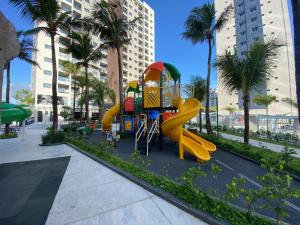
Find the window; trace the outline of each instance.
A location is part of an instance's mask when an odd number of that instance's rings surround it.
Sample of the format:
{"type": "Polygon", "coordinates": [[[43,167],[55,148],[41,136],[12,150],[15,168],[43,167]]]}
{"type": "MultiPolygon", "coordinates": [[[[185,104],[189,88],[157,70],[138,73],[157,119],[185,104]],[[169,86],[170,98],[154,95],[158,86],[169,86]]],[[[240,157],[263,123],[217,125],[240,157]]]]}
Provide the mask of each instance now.
{"type": "Polygon", "coordinates": [[[52,63],[52,59],[47,57],[44,57],[44,62],[52,63]]]}
{"type": "Polygon", "coordinates": [[[251,17],[251,22],[253,22],[257,20],[257,17],[253,17],[252,19],[251,17]]]}
{"type": "Polygon", "coordinates": [[[52,71],[48,70],[43,70],[43,72],[45,75],[52,76],[52,71]]]}
{"type": "Polygon", "coordinates": [[[246,34],[246,31],[244,31],[239,34],[244,35],[246,34]]]}
{"type": "Polygon", "coordinates": [[[46,88],[51,88],[53,86],[49,83],[43,83],[43,87],[46,88]]]}
{"type": "Polygon", "coordinates": [[[245,21],[243,21],[239,23],[239,26],[243,26],[245,23],[245,21]]]}
{"type": "Polygon", "coordinates": [[[81,4],[79,2],[75,1],[74,1],[73,5],[75,9],[81,10],[81,4]]]}
{"type": "Polygon", "coordinates": [[[252,31],[257,31],[258,29],[258,27],[254,27],[253,29],[252,27],[252,31]]]}
{"type": "Polygon", "coordinates": [[[240,18],[241,17],[245,15],[245,12],[240,12],[242,13],[239,13],[240,18]]]}
{"type": "Polygon", "coordinates": [[[250,10],[250,12],[253,12],[257,10],[257,9],[256,5],[255,7],[251,7],[250,10]]]}
{"type": "Polygon", "coordinates": [[[253,41],[258,41],[259,39],[259,37],[255,37],[254,36],[253,41]]]}
{"type": "Polygon", "coordinates": [[[245,41],[243,41],[239,44],[242,46],[246,45],[247,42],[245,41]]]}
{"type": "Polygon", "coordinates": [[[72,7],[69,5],[63,2],[61,4],[61,8],[66,11],[71,11],[72,7]]]}
{"type": "Polygon", "coordinates": [[[47,44],[46,44],[43,46],[47,49],[51,49],[51,45],[47,44]]]}
{"type": "Polygon", "coordinates": [[[238,8],[240,8],[244,6],[243,2],[242,4],[241,2],[239,5],[238,3],[238,8]]]}

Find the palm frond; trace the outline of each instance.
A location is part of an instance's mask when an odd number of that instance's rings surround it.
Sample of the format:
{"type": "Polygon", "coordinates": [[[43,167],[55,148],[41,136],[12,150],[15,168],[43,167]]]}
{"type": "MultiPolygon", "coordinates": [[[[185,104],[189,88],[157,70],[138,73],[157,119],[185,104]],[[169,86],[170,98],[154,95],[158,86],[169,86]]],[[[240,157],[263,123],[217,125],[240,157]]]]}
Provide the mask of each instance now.
{"type": "Polygon", "coordinates": [[[217,19],[216,24],[214,26],[214,30],[219,31],[222,29],[229,20],[231,16],[233,10],[233,6],[232,5],[228,5],[230,6],[227,6],[217,19]]]}

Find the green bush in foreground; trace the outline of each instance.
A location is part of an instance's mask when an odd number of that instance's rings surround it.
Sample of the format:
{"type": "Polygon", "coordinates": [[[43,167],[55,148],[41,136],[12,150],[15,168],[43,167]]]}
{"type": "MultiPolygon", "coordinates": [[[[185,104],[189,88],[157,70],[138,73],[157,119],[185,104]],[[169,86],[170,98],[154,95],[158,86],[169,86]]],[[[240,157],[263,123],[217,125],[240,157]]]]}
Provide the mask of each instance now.
{"type": "Polygon", "coordinates": [[[65,139],[66,134],[62,131],[58,131],[54,132],[53,129],[49,129],[47,133],[47,134],[42,136],[42,144],[55,144],[62,143],[66,140],[65,139]]]}
{"type": "Polygon", "coordinates": [[[1,134],[0,135],[0,139],[7,139],[16,138],[17,137],[17,133],[13,132],[6,134],[5,133],[1,134]]]}
{"type": "MultiPolygon", "coordinates": [[[[210,136],[202,133],[199,135],[215,144],[220,148],[229,151],[240,154],[257,161],[260,162],[264,159],[267,160],[274,160],[277,158],[279,158],[281,153],[274,152],[268,149],[261,148],[249,145],[245,145],[236,141],[229,140],[224,138],[214,136],[210,136]]],[[[293,157],[292,158],[289,162],[289,164],[285,166],[285,171],[298,176],[300,177],[300,159],[293,157]]]]}
{"type": "Polygon", "coordinates": [[[251,216],[251,222],[247,217],[247,213],[232,207],[225,202],[212,198],[204,192],[193,187],[193,185],[182,185],[175,182],[165,177],[153,174],[140,167],[128,162],[126,162],[119,158],[98,147],[87,144],[74,138],[67,137],[67,141],[72,144],[85,151],[90,153],[107,162],[117,167],[125,172],[129,173],[137,178],[146,182],[165,191],[170,193],[180,199],[186,202],[193,207],[204,211],[210,214],[219,219],[225,220],[232,224],[237,225],[264,225],[273,224],[273,223],[262,218],[255,216],[251,216]]]}

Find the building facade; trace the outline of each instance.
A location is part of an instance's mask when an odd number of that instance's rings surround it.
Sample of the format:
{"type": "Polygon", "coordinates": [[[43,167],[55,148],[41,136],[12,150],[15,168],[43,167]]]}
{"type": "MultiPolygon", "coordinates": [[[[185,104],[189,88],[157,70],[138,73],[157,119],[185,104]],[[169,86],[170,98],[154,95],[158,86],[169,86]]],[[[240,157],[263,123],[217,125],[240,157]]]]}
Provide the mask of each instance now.
{"type": "MultiPolygon", "coordinates": [[[[287,97],[292,99],[296,99],[295,68],[294,55],[290,20],[288,2],[287,0],[215,0],[216,9],[218,13],[222,12],[225,8],[231,4],[234,8],[233,15],[227,24],[217,35],[216,41],[217,55],[223,55],[226,49],[232,52],[235,46],[239,57],[243,57],[254,41],[265,41],[275,37],[286,46],[280,49],[276,64],[273,69],[273,77],[268,80],[265,86],[263,86],[256,92],[251,93],[251,98],[258,94],[267,95],[265,94],[277,96],[277,101],[269,106],[269,115],[288,115],[297,116],[298,114],[296,109],[286,103],[282,102],[282,99],[287,97]]],[[[222,93],[219,97],[219,105],[220,111],[226,107],[233,107],[242,109],[242,94],[237,92],[229,93],[226,89],[218,77],[217,87],[218,93],[222,93]]],[[[265,109],[262,105],[257,105],[251,102],[250,109],[250,114],[265,114],[265,109]]]]}
{"type": "MultiPolygon", "coordinates": [[[[137,80],[148,64],[154,62],[154,12],[149,5],[138,0],[122,0],[122,13],[124,17],[129,20],[139,17],[138,23],[131,33],[132,37],[131,43],[127,46],[123,48],[122,60],[123,66],[123,78],[124,84],[131,80],[137,80]]],[[[36,121],[42,122],[51,120],[52,110],[52,64],[50,38],[47,34],[41,32],[34,36],[34,46],[39,50],[33,54],[33,59],[39,63],[40,68],[36,67],[32,67],[32,86],[34,98],[34,116],[36,121]]],[[[65,61],[78,62],[71,55],[66,53],[65,42],[70,41],[67,34],[59,29],[56,39],[56,52],[58,75],[58,83],[57,87],[58,93],[58,111],[60,112],[64,106],[72,106],[73,99],[72,78],[70,74],[66,74],[63,69],[62,62],[65,61]]],[[[105,82],[114,90],[118,91],[118,78],[117,55],[113,49],[102,49],[103,56],[100,61],[94,64],[94,68],[89,68],[89,72],[95,77],[105,82]]],[[[58,0],[63,11],[72,11],[73,16],[84,17],[89,16],[96,1],[97,0],[58,0]]],[[[90,105],[90,116],[96,118],[98,110],[96,106],[90,105]]],[[[92,35],[93,44],[97,47],[102,43],[99,37],[92,35]]],[[[79,106],[77,103],[76,111],[79,112],[79,106]]],[[[35,24],[35,26],[39,26],[43,24],[35,24]]]]}

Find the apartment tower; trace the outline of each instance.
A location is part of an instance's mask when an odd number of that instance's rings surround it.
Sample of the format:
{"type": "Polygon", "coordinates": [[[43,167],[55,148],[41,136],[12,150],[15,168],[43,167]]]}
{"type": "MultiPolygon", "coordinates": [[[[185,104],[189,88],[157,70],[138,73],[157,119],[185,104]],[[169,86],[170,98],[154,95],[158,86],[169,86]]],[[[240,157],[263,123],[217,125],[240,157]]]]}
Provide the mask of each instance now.
{"type": "MultiPolygon", "coordinates": [[[[136,17],[141,18],[132,32],[132,40],[130,44],[122,49],[123,78],[124,84],[131,80],[137,80],[148,64],[154,62],[154,12],[149,5],[138,0],[121,0],[122,7],[121,12],[126,19],[131,20],[136,17]]],[[[50,38],[47,34],[41,32],[34,36],[34,44],[38,51],[33,54],[33,59],[39,63],[40,67],[32,67],[32,87],[35,101],[34,104],[34,112],[35,120],[40,122],[51,120],[52,110],[52,66],[50,38]]],[[[72,78],[70,74],[66,74],[63,69],[62,62],[66,60],[73,62],[78,62],[71,55],[66,53],[65,43],[70,41],[67,34],[60,29],[56,38],[56,53],[58,69],[58,111],[60,112],[64,106],[72,106],[73,99],[72,78]]],[[[105,82],[114,90],[118,90],[118,71],[116,53],[111,49],[103,49],[102,52],[104,56],[98,63],[94,64],[94,68],[89,68],[89,72],[95,77],[105,82]]],[[[97,0],[58,0],[63,11],[71,11],[74,16],[83,17],[89,16],[96,1],[97,0]]],[[[96,118],[98,110],[96,106],[90,105],[90,116],[96,118]]],[[[98,36],[92,36],[93,44],[98,47],[102,43],[98,36]]],[[[79,112],[79,106],[76,100],[76,112],[79,112]]],[[[34,25],[39,27],[39,24],[34,25]]]]}
{"type": "MultiPolygon", "coordinates": [[[[287,0],[215,0],[216,9],[218,14],[222,12],[225,8],[231,4],[234,8],[234,12],[230,20],[227,24],[221,31],[217,33],[216,41],[217,55],[223,55],[226,49],[232,52],[235,46],[239,57],[243,57],[250,47],[253,42],[258,41],[265,41],[271,38],[275,37],[286,46],[280,48],[277,64],[273,67],[273,77],[267,81],[267,85],[262,86],[258,91],[251,93],[251,100],[256,94],[269,95],[275,95],[278,101],[269,106],[269,115],[289,115],[298,116],[297,109],[281,101],[282,99],[288,97],[292,99],[296,99],[295,70],[294,55],[288,4],[287,0]]],[[[242,94],[237,92],[230,93],[226,90],[218,76],[217,88],[219,95],[219,107],[221,111],[228,106],[242,109],[242,94]]],[[[255,104],[251,101],[250,108],[250,114],[265,114],[265,107],[255,104]]]]}

